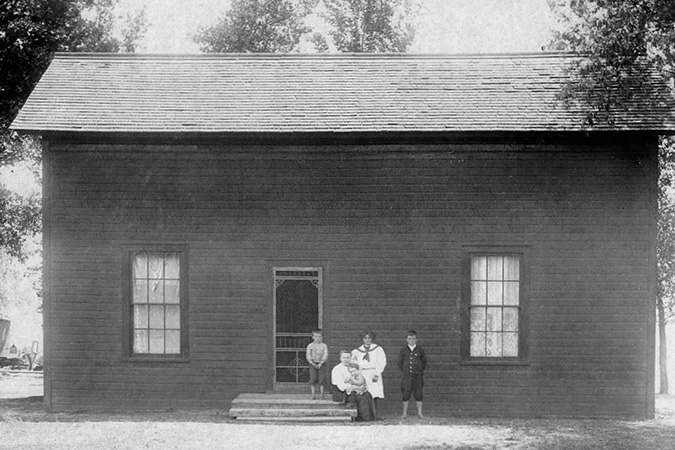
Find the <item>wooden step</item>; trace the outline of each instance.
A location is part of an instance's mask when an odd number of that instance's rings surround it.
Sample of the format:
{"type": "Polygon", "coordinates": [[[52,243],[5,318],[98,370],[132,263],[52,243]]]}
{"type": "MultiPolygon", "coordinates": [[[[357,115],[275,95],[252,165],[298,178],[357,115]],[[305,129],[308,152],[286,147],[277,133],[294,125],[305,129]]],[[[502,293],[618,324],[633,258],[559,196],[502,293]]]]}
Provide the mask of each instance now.
{"type": "Polygon", "coordinates": [[[357,413],[355,409],[337,404],[328,399],[320,400],[313,400],[306,394],[267,393],[259,394],[246,393],[240,395],[232,401],[231,408],[229,412],[230,417],[243,420],[314,421],[331,421],[342,420],[349,421],[356,417],[357,413]]]}
{"type": "Polygon", "coordinates": [[[326,399],[322,400],[321,399],[313,400],[306,395],[296,395],[264,394],[242,394],[232,401],[232,407],[243,408],[293,408],[316,409],[321,409],[332,408],[337,405],[331,400],[326,399]]]}
{"type": "Polygon", "coordinates": [[[230,415],[234,417],[254,416],[267,417],[271,416],[282,417],[319,417],[323,416],[332,417],[352,417],[352,412],[356,411],[353,409],[344,407],[341,409],[325,409],[273,408],[258,409],[244,408],[230,408],[230,415]]]}
{"type": "Polygon", "coordinates": [[[333,417],[325,416],[315,417],[311,416],[303,417],[270,416],[262,417],[254,417],[242,416],[235,419],[239,421],[256,422],[322,422],[320,423],[329,422],[352,422],[354,419],[348,416],[342,417],[333,417]]]}

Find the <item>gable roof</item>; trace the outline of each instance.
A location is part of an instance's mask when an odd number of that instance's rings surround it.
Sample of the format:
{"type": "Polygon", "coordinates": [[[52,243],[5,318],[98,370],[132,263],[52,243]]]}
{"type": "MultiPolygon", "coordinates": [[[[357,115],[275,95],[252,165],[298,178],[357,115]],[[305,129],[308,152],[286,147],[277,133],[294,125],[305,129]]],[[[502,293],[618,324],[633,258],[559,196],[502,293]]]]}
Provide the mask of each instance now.
{"type": "MultiPolygon", "coordinates": [[[[81,54],[57,54],[12,125],[13,129],[26,132],[233,133],[363,132],[576,131],[583,129],[585,110],[582,106],[565,107],[557,97],[569,75],[569,67],[576,57],[559,53],[465,56],[390,54],[286,55],[272,54],[243,54],[176,56],[175,55],[81,54]]],[[[599,124],[594,129],[675,131],[675,100],[659,82],[660,90],[635,97],[625,110],[616,112],[614,126],[599,124]]]]}

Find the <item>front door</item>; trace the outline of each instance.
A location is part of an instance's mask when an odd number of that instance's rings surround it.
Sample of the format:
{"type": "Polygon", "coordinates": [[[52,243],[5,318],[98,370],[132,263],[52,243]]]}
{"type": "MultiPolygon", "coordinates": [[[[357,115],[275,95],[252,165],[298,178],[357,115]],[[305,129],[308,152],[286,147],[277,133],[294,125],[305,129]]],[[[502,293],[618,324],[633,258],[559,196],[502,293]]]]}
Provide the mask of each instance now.
{"type": "Polygon", "coordinates": [[[322,270],[318,268],[274,268],[274,306],[275,317],[274,340],[275,388],[279,389],[287,385],[295,385],[308,382],[309,378],[308,366],[305,355],[307,345],[312,341],[312,331],[322,326],[322,270]]]}

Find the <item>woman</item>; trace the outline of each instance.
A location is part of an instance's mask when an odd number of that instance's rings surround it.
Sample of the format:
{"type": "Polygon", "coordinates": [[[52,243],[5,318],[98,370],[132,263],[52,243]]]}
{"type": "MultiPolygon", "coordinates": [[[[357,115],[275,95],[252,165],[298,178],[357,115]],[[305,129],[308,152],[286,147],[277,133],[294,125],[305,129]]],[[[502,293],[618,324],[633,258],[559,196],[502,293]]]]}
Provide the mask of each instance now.
{"type": "Polygon", "coordinates": [[[367,388],[374,400],[374,414],[377,419],[381,419],[379,406],[379,400],[384,397],[382,374],[387,364],[385,351],[378,345],[373,342],[376,336],[372,330],[366,330],[361,335],[363,344],[352,351],[352,355],[359,366],[367,384],[367,388]]]}

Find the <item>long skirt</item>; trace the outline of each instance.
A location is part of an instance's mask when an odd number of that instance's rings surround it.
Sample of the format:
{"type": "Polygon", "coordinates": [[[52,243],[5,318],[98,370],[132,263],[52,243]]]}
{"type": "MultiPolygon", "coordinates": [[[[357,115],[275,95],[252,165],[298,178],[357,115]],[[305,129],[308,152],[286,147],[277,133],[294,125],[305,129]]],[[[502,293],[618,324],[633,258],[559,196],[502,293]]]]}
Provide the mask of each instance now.
{"type": "Polygon", "coordinates": [[[372,396],[368,391],[362,394],[357,394],[353,392],[348,396],[348,402],[356,404],[357,414],[356,421],[360,422],[367,421],[375,421],[374,404],[372,396]]]}

